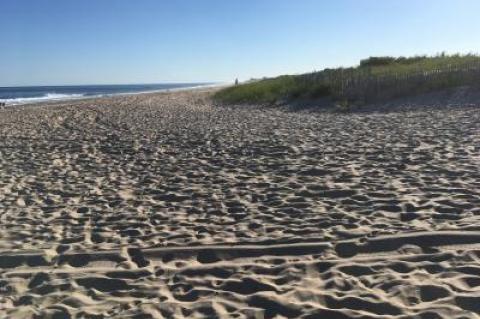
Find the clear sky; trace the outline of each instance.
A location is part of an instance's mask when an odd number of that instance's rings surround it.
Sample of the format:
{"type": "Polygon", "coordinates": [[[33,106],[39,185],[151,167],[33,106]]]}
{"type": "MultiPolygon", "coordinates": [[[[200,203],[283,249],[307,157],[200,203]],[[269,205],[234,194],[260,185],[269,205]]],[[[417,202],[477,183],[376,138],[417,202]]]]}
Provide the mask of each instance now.
{"type": "Polygon", "coordinates": [[[373,55],[400,55],[433,54],[440,52],[480,53],[480,0],[211,0],[0,0],[0,86],[33,85],[94,84],[180,82],[211,81],[231,81],[235,78],[245,79],[289,73],[303,73],[328,67],[356,65],[360,59],[373,55]]]}

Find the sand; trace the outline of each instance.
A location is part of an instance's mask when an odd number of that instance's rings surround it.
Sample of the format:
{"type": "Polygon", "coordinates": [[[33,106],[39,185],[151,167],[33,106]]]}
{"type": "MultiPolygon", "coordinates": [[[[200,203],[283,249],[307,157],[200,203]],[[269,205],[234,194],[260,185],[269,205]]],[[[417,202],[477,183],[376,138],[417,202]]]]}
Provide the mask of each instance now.
{"type": "Polygon", "coordinates": [[[207,90],[137,95],[0,109],[0,318],[388,318],[480,318],[480,113],[476,103],[465,103],[458,95],[432,100],[420,108],[407,101],[390,111],[343,114],[251,106],[227,107],[213,103],[207,90]]]}

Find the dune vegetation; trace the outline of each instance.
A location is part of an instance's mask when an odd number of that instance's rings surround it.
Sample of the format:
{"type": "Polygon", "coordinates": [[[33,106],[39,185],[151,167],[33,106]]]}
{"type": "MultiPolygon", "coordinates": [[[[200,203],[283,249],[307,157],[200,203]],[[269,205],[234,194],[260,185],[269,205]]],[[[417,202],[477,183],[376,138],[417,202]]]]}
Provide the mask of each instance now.
{"type": "Polygon", "coordinates": [[[450,55],[441,54],[434,56],[394,57],[371,57],[361,61],[358,66],[347,68],[325,69],[321,71],[298,75],[285,75],[274,78],[268,78],[252,81],[223,89],[215,94],[215,98],[222,102],[232,104],[257,103],[270,103],[287,102],[302,99],[330,98],[339,105],[358,105],[400,97],[414,95],[454,87],[475,85],[480,83],[480,56],[472,54],[464,55],[450,55]]]}

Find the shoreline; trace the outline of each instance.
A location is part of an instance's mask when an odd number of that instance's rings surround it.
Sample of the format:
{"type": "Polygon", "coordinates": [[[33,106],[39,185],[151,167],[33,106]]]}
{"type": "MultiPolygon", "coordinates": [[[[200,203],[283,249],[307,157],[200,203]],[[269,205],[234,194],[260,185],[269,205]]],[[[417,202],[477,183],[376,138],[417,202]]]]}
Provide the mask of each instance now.
{"type": "MultiPolygon", "coordinates": [[[[188,90],[193,90],[205,88],[221,88],[229,84],[221,83],[215,83],[213,84],[208,84],[191,86],[185,87],[169,88],[153,90],[133,92],[111,93],[92,95],[84,95],[72,97],[54,98],[42,100],[42,97],[32,97],[31,99],[36,99],[35,101],[19,102],[20,103],[12,102],[5,102],[9,99],[5,100],[0,99],[0,101],[6,104],[2,107],[13,107],[25,105],[39,104],[60,102],[93,99],[106,98],[120,96],[118,97],[124,96],[140,94],[159,93],[164,93],[181,91],[188,90]]],[[[31,98],[18,98],[21,99],[29,99],[31,98]]],[[[80,94],[69,94],[72,95],[81,95],[80,94]]]]}

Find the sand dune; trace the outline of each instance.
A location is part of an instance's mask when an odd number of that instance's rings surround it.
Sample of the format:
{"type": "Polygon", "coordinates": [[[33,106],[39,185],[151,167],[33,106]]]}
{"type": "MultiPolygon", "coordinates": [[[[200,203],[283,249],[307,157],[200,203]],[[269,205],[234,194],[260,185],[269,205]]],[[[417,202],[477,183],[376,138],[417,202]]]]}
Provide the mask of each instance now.
{"type": "Polygon", "coordinates": [[[207,90],[139,95],[0,109],[0,318],[386,318],[480,318],[480,114],[475,104],[465,103],[457,93],[449,99],[427,100],[422,108],[412,107],[412,102],[396,106],[393,111],[340,114],[329,112],[292,112],[285,108],[227,107],[213,104],[207,90]]]}

